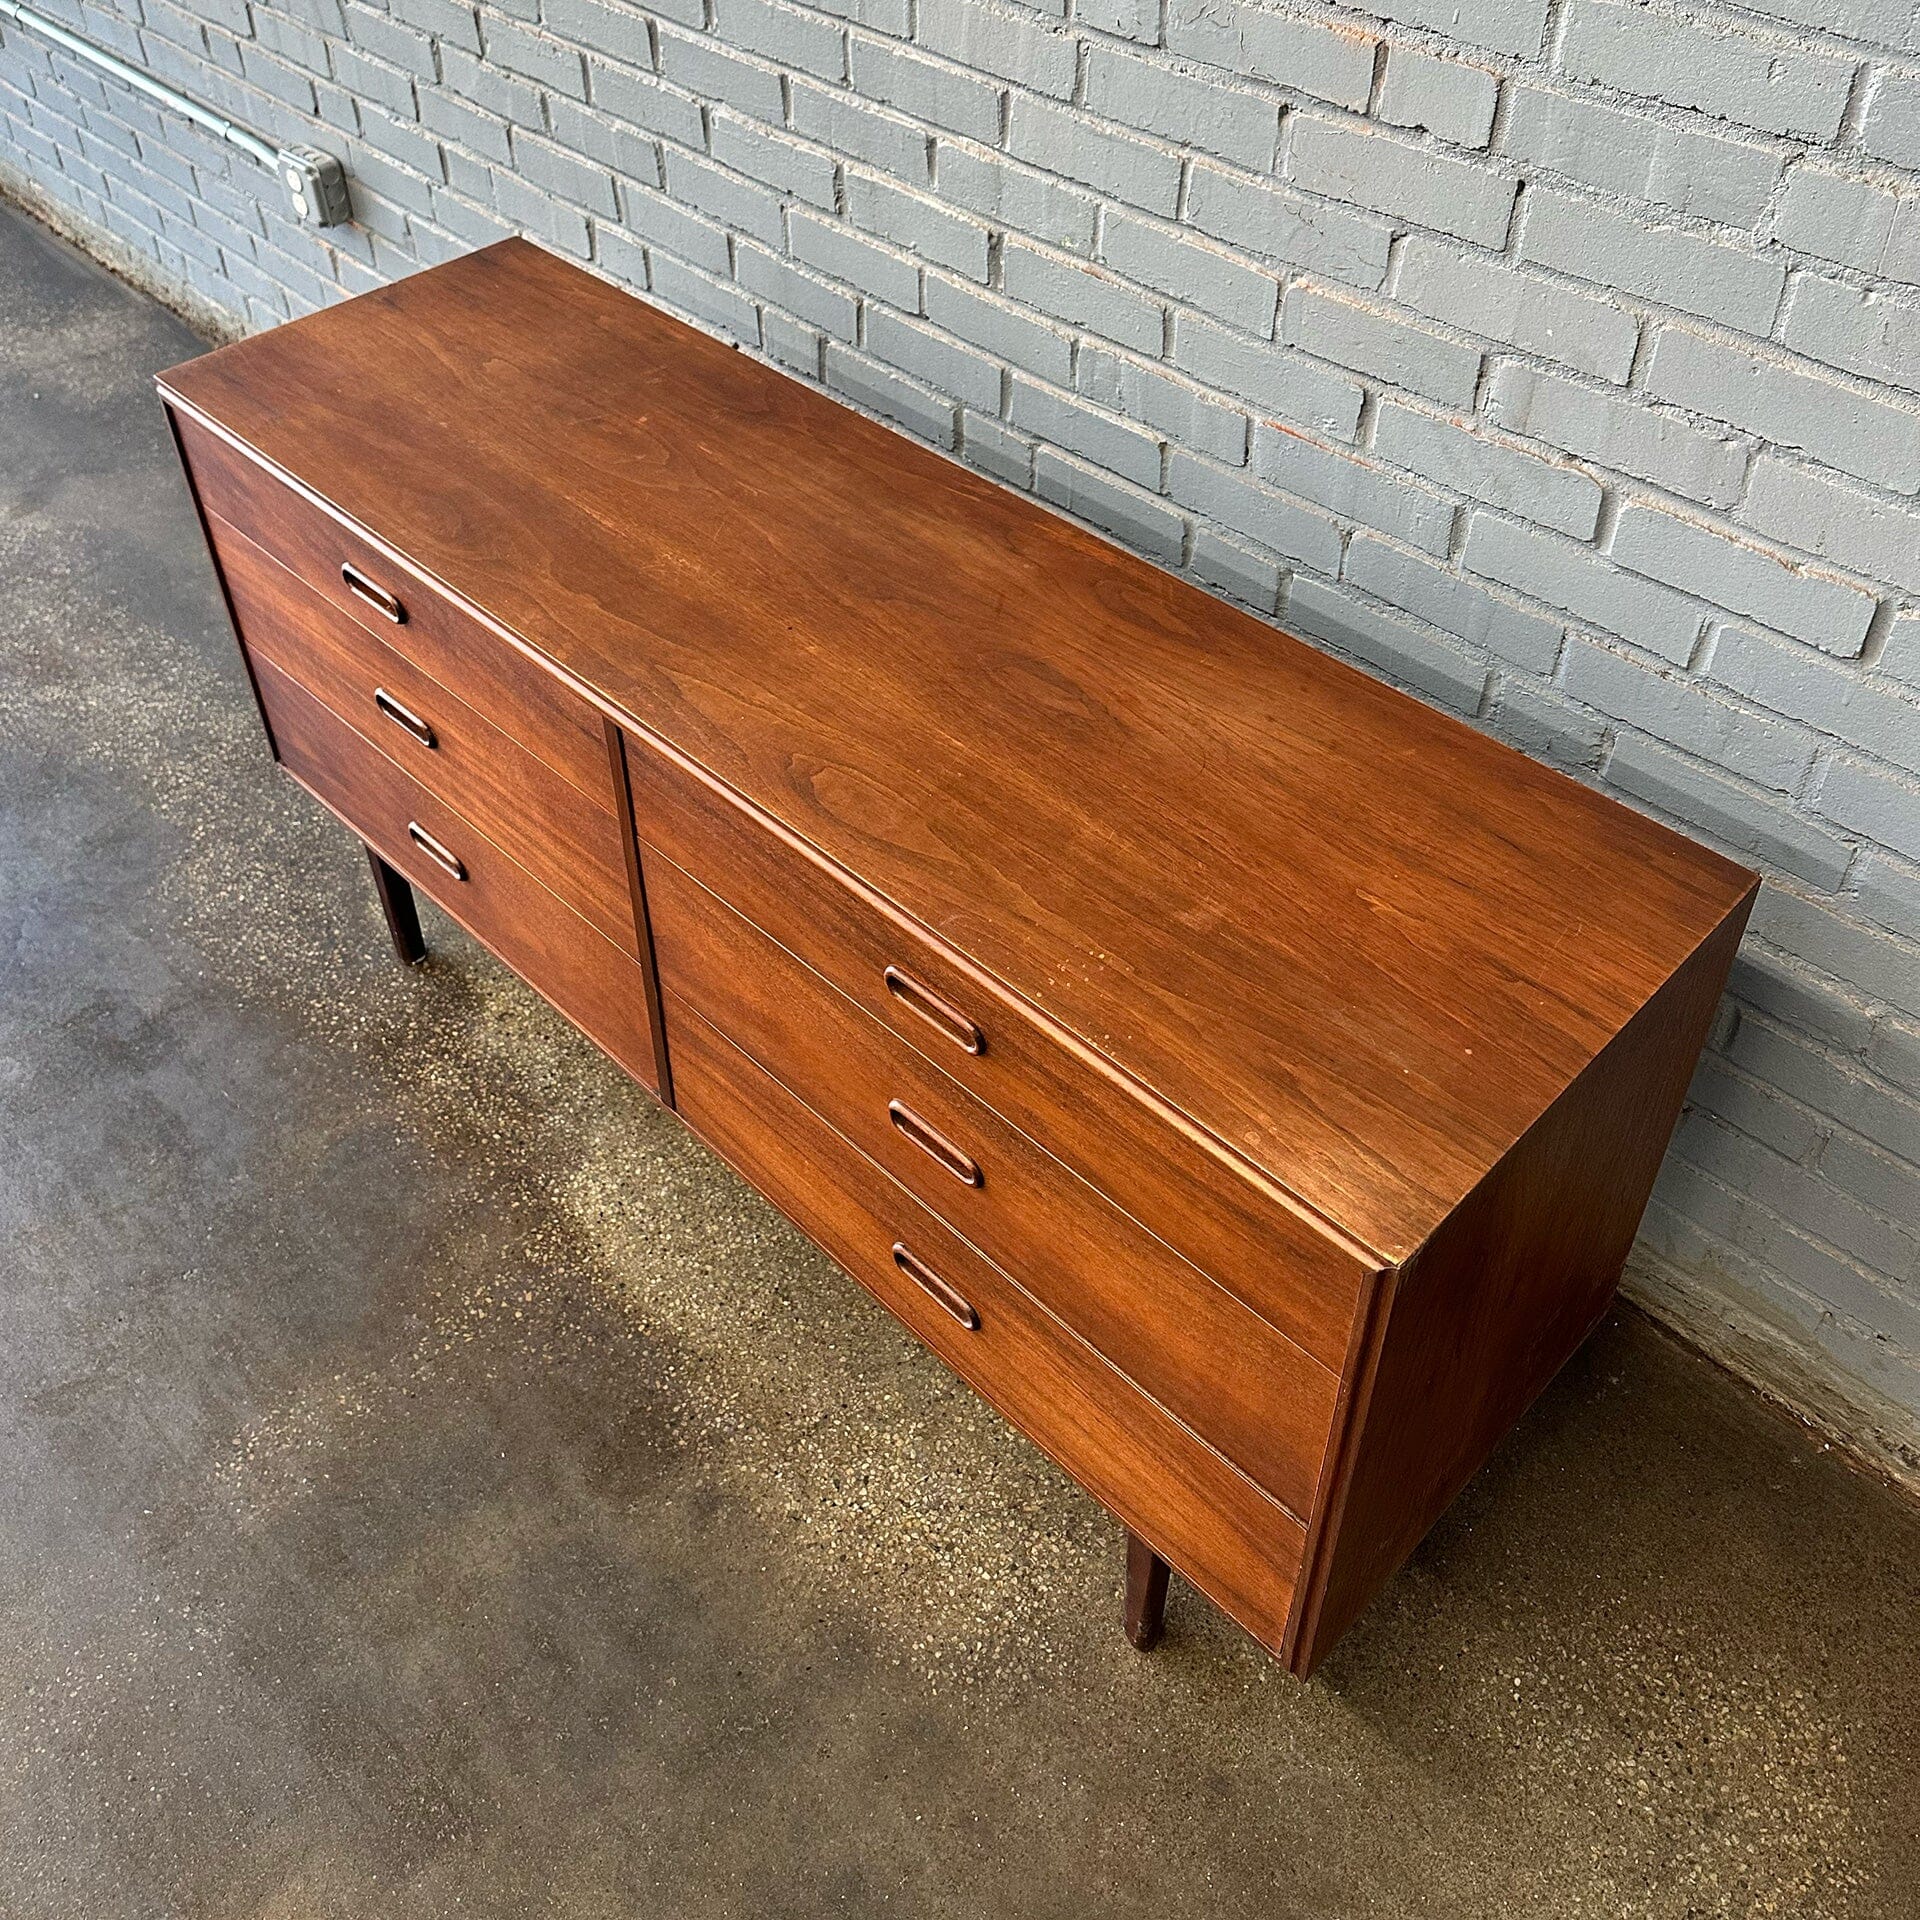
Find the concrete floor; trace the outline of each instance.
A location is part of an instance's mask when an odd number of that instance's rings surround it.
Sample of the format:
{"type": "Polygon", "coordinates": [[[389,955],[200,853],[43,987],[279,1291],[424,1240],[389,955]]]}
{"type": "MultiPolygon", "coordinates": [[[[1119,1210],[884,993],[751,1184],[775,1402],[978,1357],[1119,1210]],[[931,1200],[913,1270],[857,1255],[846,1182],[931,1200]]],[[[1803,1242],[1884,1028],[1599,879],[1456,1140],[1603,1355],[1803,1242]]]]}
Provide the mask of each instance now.
{"type": "Polygon", "coordinates": [[[392,965],[357,848],[270,767],[148,378],[198,347],[177,320],[0,207],[0,1762],[0,1913],[28,1916],[659,1915],[1913,1916],[1920,1879],[1920,1519],[1894,1496],[1632,1315],[1602,1331],[1309,1687],[1296,1684],[1176,1582],[1168,1641],[1144,1659],[1117,1632],[1118,1530],[540,1003],[436,918],[434,963],[411,976],[392,965]]]}

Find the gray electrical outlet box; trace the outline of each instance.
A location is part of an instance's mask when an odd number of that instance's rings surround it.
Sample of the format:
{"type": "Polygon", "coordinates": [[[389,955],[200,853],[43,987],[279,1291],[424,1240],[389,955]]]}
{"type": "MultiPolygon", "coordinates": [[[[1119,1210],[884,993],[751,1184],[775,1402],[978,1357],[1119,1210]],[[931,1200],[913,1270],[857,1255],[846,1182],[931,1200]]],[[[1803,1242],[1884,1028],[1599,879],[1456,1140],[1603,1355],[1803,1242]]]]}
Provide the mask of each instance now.
{"type": "Polygon", "coordinates": [[[323,227],[349,222],[351,215],[345,172],[338,158],[308,147],[282,150],[278,163],[281,178],[290,192],[295,216],[304,224],[323,227]]]}

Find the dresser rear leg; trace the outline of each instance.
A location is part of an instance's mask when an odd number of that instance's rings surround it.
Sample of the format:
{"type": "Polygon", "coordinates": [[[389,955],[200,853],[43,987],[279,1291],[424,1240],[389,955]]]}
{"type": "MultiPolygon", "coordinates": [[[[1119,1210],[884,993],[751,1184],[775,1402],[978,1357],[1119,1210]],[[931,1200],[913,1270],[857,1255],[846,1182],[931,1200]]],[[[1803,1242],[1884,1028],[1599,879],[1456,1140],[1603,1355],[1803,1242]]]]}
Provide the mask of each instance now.
{"type": "Polygon", "coordinates": [[[426,950],[411,886],[403,876],[384,861],[372,848],[366,848],[376,890],[397,956],[404,965],[415,965],[426,958],[426,950]]]}
{"type": "Polygon", "coordinates": [[[1158,1556],[1147,1543],[1129,1530],[1126,1535],[1125,1630],[1129,1641],[1140,1651],[1150,1651],[1159,1641],[1163,1631],[1170,1569],[1167,1562],[1158,1556]]]}

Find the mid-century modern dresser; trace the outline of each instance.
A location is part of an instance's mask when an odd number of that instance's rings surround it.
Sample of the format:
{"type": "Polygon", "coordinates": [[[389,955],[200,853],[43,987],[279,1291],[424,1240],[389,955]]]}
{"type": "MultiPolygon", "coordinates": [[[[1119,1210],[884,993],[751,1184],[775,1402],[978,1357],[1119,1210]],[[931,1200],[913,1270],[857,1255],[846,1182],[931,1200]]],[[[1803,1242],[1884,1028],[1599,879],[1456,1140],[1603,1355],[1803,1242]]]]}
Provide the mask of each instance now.
{"type": "Polygon", "coordinates": [[[1118,1517],[1128,1532],[1127,1628],[1144,1645],[1157,1633],[1169,1563],[1302,1675],[1312,1669],[1608,1307],[1755,889],[1752,874],[524,243],[510,241],[181,366],[161,384],[276,759],[363,842],[401,956],[420,955],[417,887],[577,1023],[1118,1517]]]}

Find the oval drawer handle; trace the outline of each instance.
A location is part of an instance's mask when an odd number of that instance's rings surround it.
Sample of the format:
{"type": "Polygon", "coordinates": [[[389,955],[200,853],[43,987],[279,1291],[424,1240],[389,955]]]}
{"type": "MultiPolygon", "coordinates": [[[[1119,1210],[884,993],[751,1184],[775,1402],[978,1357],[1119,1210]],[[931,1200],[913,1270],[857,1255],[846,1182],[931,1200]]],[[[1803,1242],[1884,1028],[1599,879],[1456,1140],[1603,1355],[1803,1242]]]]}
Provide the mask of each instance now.
{"type": "Polygon", "coordinates": [[[897,966],[889,965],[884,970],[883,979],[888,991],[906,1007],[967,1052],[977,1056],[985,1051],[985,1038],[981,1029],[947,1001],[897,966]]]}
{"type": "Polygon", "coordinates": [[[457,881],[467,881],[468,873],[461,860],[416,822],[410,821],[407,826],[407,834],[419,850],[457,881]]]}
{"type": "Polygon", "coordinates": [[[888,1116],[895,1129],[965,1184],[977,1188],[983,1185],[982,1171],[974,1160],[898,1100],[889,1101],[888,1116]]]}
{"type": "Polygon", "coordinates": [[[342,562],[341,576],[349,591],[396,624],[403,623],[406,617],[403,605],[395,595],[368,578],[350,563],[342,562]]]}
{"type": "Polygon", "coordinates": [[[437,749],[437,738],[431,725],[398,701],[383,688],[376,687],[373,694],[373,700],[378,710],[428,750],[437,749]]]}
{"type": "Polygon", "coordinates": [[[981,1324],[979,1312],[953,1287],[902,1244],[895,1242],[890,1251],[898,1269],[924,1291],[968,1331],[978,1330],[981,1324]]]}

